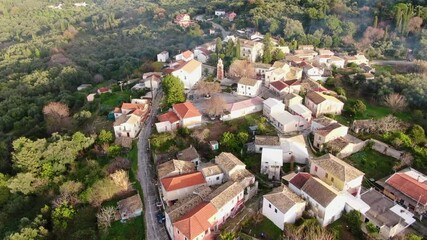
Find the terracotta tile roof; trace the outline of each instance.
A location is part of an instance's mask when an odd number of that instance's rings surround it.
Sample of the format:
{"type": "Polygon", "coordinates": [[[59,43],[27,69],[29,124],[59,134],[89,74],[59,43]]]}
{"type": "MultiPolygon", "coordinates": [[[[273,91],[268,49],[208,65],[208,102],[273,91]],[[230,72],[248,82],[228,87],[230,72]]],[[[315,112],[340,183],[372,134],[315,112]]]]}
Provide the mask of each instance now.
{"type": "Polygon", "coordinates": [[[100,93],[104,93],[112,91],[111,90],[111,89],[106,87],[102,87],[98,89],[99,94],[100,93]]]}
{"type": "Polygon", "coordinates": [[[278,192],[276,192],[264,195],[263,198],[265,198],[284,214],[288,212],[296,203],[303,203],[304,201],[303,199],[290,190],[287,186],[282,186],[282,191],[278,192]]]}
{"type": "Polygon", "coordinates": [[[230,112],[235,111],[237,111],[245,108],[252,107],[257,105],[261,105],[262,106],[264,100],[261,98],[257,96],[256,97],[241,101],[233,103],[227,104],[226,106],[226,110],[230,112]]]}
{"type": "Polygon", "coordinates": [[[334,175],[339,179],[344,182],[347,182],[355,179],[359,177],[364,175],[364,173],[340,159],[328,153],[322,156],[312,160],[312,162],[322,168],[327,172],[330,174],[334,175]]]}
{"type": "Polygon", "coordinates": [[[122,103],[121,109],[128,109],[132,110],[139,109],[137,108],[143,109],[145,104],[141,104],[129,103],[122,103]]]}
{"type": "Polygon", "coordinates": [[[280,140],[278,136],[272,136],[256,135],[255,138],[255,145],[264,145],[275,146],[279,146],[280,144],[280,140]]]}
{"type": "Polygon", "coordinates": [[[309,178],[301,189],[304,192],[312,198],[322,206],[326,208],[339,194],[338,192],[319,179],[315,177],[310,177],[312,178],[309,178]]]}
{"type": "Polygon", "coordinates": [[[217,212],[214,206],[210,203],[205,202],[200,204],[187,213],[174,223],[173,224],[175,228],[179,229],[180,232],[189,239],[194,239],[198,236],[203,233],[207,230],[212,227],[212,223],[209,222],[209,219],[213,217],[217,212]]]}
{"type": "Polygon", "coordinates": [[[282,80],[278,81],[276,81],[269,84],[272,86],[279,91],[280,91],[286,88],[287,86],[288,88],[288,84],[287,84],[282,80]]]}
{"type": "Polygon", "coordinates": [[[244,77],[243,77],[239,80],[238,84],[246,85],[251,86],[255,86],[258,82],[258,80],[250,78],[244,77]]]}
{"type": "Polygon", "coordinates": [[[154,77],[160,79],[162,75],[162,73],[160,72],[148,72],[143,74],[143,79],[148,79],[146,78],[154,77]]]}
{"type": "Polygon", "coordinates": [[[189,147],[177,153],[177,159],[187,161],[191,161],[195,159],[200,157],[196,149],[192,146],[189,147]]]}
{"type": "Polygon", "coordinates": [[[179,121],[180,120],[178,116],[177,116],[175,112],[171,111],[160,115],[157,117],[159,121],[160,122],[164,122],[169,121],[170,123],[174,123],[179,121]]]}
{"type": "Polygon", "coordinates": [[[189,50],[187,50],[181,53],[184,58],[189,58],[194,54],[189,50]]]}
{"type": "Polygon", "coordinates": [[[185,102],[183,103],[173,104],[173,108],[179,117],[181,117],[181,119],[195,117],[201,116],[201,114],[197,108],[190,102],[185,102]]]}
{"type": "Polygon", "coordinates": [[[182,66],[179,68],[188,73],[192,73],[193,72],[199,67],[203,64],[202,63],[196,60],[192,59],[182,66]]]}
{"type": "Polygon", "coordinates": [[[210,201],[215,207],[218,211],[220,209],[235,197],[244,191],[243,187],[238,183],[236,182],[228,181],[220,186],[216,189],[210,194],[209,194],[208,198],[211,199],[210,201]]]}
{"type": "Polygon", "coordinates": [[[301,189],[307,181],[308,179],[312,177],[309,173],[299,172],[294,177],[290,179],[289,183],[293,184],[296,188],[301,189]]]}
{"type": "Polygon", "coordinates": [[[169,217],[172,223],[173,223],[179,219],[188,212],[198,205],[204,201],[208,201],[208,196],[212,191],[211,187],[205,186],[200,186],[193,191],[193,194],[181,199],[176,202],[171,206],[167,206],[165,210],[165,212],[169,217]]]}
{"type": "Polygon", "coordinates": [[[208,163],[203,167],[201,171],[205,177],[217,175],[222,173],[222,172],[221,168],[217,165],[210,163],[208,163]]]}
{"type": "Polygon", "coordinates": [[[308,93],[307,93],[306,97],[316,104],[318,104],[326,100],[327,99],[323,97],[323,95],[317,92],[312,91],[308,93]]]}
{"type": "Polygon", "coordinates": [[[246,165],[231,153],[226,152],[222,152],[221,154],[215,157],[215,163],[219,165],[221,169],[227,173],[237,166],[243,166],[245,167],[246,165]]]}
{"type": "Polygon", "coordinates": [[[189,15],[187,14],[179,14],[174,18],[178,21],[184,20],[182,19],[187,16],[189,17],[189,15]]]}
{"type": "Polygon", "coordinates": [[[423,205],[427,205],[427,184],[423,182],[419,182],[415,179],[411,177],[404,173],[394,173],[390,178],[386,180],[386,183],[402,193],[407,196],[423,205]]]}
{"type": "Polygon", "coordinates": [[[295,79],[291,80],[288,80],[284,81],[284,83],[290,86],[293,85],[301,85],[301,82],[299,80],[295,79]]]}
{"type": "Polygon", "coordinates": [[[179,160],[174,159],[167,162],[160,164],[157,168],[158,175],[158,179],[161,179],[167,176],[172,173],[176,172],[178,172],[173,175],[178,175],[190,173],[195,172],[195,163],[179,160]]]}
{"type": "Polygon", "coordinates": [[[315,134],[318,134],[322,136],[326,136],[334,130],[345,126],[340,124],[340,123],[335,122],[335,123],[330,124],[322,128],[315,130],[315,134]]]}
{"type": "Polygon", "coordinates": [[[199,185],[205,184],[206,182],[204,178],[202,173],[198,172],[194,172],[196,173],[192,173],[181,175],[170,177],[165,178],[161,179],[161,182],[166,191],[171,191],[183,188],[199,185]]]}

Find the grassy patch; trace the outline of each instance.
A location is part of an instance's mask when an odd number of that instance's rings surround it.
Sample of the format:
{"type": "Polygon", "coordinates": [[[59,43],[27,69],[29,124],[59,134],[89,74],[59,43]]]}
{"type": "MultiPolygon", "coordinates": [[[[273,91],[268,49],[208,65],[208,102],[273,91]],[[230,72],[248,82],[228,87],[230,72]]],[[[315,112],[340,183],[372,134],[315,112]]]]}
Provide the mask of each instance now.
{"type": "Polygon", "coordinates": [[[366,178],[373,178],[376,180],[383,178],[393,173],[394,173],[393,168],[397,161],[393,158],[382,154],[374,150],[370,149],[366,149],[356,153],[344,159],[358,169],[365,173],[366,178]]]}
{"type": "Polygon", "coordinates": [[[123,91],[119,91],[111,93],[106,93],[99,96],[102,106],[102,108],[106,108],[112,110],[116,107],[120,106],[123,102],[130,102],[131,97],[137,97],[129,90],[125,90],[123,91]]]}
{"type": "Polygon", "coordinates": [[[105,236],[100,239],[102,239],[108,240],[106,239],[123,240],[140,240],[145,239],[145,231],[143,217],[141,214],[141,216],[134,218],[130,220],[125,223],[122,223],[119,221],[114,222],[109,229],[108,235],[105,236]]]}
{"type": "Polygon", "coordinates": [[[360,237],[362,236],[356,236],[351,233],[347,223],[342,216],[341,218],[332,223],[333,224],[328,225],[327,229],[331,231],[336,237],[336,239],[341,240],[353,240],[364,239],[360,237]]]}
{"type": "Polygon", "coordinates": [[[240,157],[241,156],[236,156],[238,157],[246,164],[248,170],[253,173],[255,174],[259,174],[260,173],[261,161],[261,154],[255,153],[250,153],[252,154],[248,154],[241,158],[240,157]]]}
{"type": "Polygon", "coordinates": [[[373,65],[374,69],[375,67],[375,72],[377,75],[381,75],[383,73],[390,73],[394,72],[394,67],[389,65],[373,65]]]}
{"type": "Polygon", "coordinates": [[[248,225],[245,226],[242,231],[251,236],[258,237],[260,237],[265,236],[261,239],[281,239],[282,235],[282,230],[280,229],[272,222],[267,218],[264,217],[261,222],[257,223],[255,221],[251,221],[248,225]]]}

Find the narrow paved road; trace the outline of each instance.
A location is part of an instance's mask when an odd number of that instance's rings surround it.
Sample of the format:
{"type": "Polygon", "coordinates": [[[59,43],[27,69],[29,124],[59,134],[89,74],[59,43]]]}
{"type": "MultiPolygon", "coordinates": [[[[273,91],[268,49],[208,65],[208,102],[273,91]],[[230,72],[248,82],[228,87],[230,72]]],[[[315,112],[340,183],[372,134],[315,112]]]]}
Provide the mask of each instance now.
{"type": "Polygon", "coordinates": [[[228,36],[229,32],[225,31],[225,29],[220,25],[212,21],[208,21],[211,22],[214,28],[220,29],[222,36],[223,40],[224,39],[228,36]]]}
{"type": "Polygon", "coordinates": [[[165,226],[157,222],[156,214],[158,210],[155,203],[158,201],[158,194],[154,179],[154,169],[147,151],[148,144],[148,140],[151,134],[151,126],[157,114],[160,101],[162,94],[160,90],[152,102],[152,109],[149,117],[144,124],[144,126],[140,133],[138,143],[138,178],[142,187],[145,210],[146,234],[145,239],[150,240],[165,240],[169,239],[165,226]]]}

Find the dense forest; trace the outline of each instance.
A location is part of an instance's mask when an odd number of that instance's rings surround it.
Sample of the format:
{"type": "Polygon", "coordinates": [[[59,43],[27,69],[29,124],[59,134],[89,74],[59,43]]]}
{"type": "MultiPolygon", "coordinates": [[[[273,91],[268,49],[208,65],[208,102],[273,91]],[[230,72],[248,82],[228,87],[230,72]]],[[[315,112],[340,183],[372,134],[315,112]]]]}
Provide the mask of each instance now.
{"type": "MultiPolygon", "coordinates": [[[[424,0],[401,1],[395,0],[251,0],[86,0],[87,6],[75,6],[76,1],[8,0],[2,0],[0,7],[0,238],[19,239],[61,238],[68,239],[94,239],[98,237],[95,214],[99,204],[96,199],[106,199],[119,188],[101,197],[101,186],[116,187],[109,176],[115,172],[107,171],[121,151],[110,145],[112,138],[107,131],[101,134],[97,128],[82,128],[91,124],[95,117],[105,117],[108,110],[100,108],[99,101],[88,105],[85,98],[89,90],[80,92],[75,89],[81,84],[88,83],[98,86],[105,84],[116,84],[121,80],[140,77],[141,73],[146,70],[148,61],[154,61],[157,53],[168,49],[172,55],[186,49],[190,49],[217,36],[204,36],[211,24],[201,22],[188,29],[183,29],[173,24],[173,18],[179,13],[187,12],[193,17],[199,14],[213,15],[216,8],[238,13],[235,23],[214,19],[230,30],[251,27],[262,33],[268,33],[294,48],[299,44],[312,44],[318,47],[326,47],[342,52],[364,51],[370,58],[406,59],[409,53],[419,59],[427,59],[427,6],[424,0]],[[65,112],[68,118],[52,122],[47,107],[52,102],[57,103],[56,107],[65,112]],[[65,153],[59,157],[58,152],[65,153]]],[[[385,73],[373,85],[367,86],[361,95],[385,95],[390,92],[399,92],[407,95],[413,109],[421,111],[421,116],[425,116],[427,83],[425,74],[395,76],[385,73]]]]}

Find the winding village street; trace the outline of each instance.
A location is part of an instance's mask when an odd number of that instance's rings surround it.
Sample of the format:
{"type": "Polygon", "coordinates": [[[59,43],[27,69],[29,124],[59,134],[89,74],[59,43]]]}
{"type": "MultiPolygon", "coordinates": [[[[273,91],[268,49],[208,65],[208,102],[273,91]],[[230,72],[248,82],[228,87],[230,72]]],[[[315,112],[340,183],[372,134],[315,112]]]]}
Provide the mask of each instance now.
{"type": "Polygon", "coordinates": [[[163,94],[160,90],[152,101],[152,107],[150,117],[146,121],[143,128],[140,133],[138,143],[138,178],[142,187],[145,210],[144,212],[145,216],[146,230],[146,239],[153,240],[164,240],[169,238],[164,225],[157,222],[156,214],[158,210],[155,203],[158,202],[158,194],[154,179],[154,168],[150,160],[149,152],[147,151],[148,147],[148,140],[151,134],[151,126],[157,114],[161,98],[163,94]]]}

